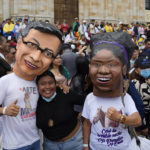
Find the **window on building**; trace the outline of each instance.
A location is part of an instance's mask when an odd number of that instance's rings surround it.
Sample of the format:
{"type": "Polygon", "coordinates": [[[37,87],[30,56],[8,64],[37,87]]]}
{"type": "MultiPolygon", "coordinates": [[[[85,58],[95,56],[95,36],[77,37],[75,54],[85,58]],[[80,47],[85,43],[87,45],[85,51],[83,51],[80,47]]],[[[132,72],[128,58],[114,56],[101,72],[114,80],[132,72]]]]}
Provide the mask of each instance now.
{"type": "Polygon", "coordinates": [[[146,10],[150,10],[150,0],[145,0],[145,8],[146,10]]]}

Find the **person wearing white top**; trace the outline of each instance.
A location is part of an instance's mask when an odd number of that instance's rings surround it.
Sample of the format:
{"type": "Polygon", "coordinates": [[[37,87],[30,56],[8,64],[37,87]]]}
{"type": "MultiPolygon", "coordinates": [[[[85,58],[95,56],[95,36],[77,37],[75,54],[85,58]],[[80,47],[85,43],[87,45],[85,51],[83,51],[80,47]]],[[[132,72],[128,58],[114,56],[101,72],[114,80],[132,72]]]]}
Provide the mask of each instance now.
{"type": "Polygon", "coordinates": [[[22,35],[19,37],[16,49],[17,49],[16,56],[16,61],[13,69],[13,73],[11,73],[1,78],[0,79],[0,103],[3,107],[0,107],[0,115],[2,115],[3,123],[3,129],[2,133],[3,137],[3,150],[23,150],[25,149],[40,150],[40,139],[37,127],[36,126],[36,120],[35,113],[37,104],[38,96],[39,96],[37,88],[35,81],[36,76],[42,73],[47,70],[53,59],[56,55],[62,39],[61,33],[57,29],[57,28],[50,24],[46,24],[45,22],[32,22],[22,31],[22,35]]]}
{"type": "MultiPolygon", "coordinates": [[[[83,128],[83,134],[84,140],[83,149],[86,150],[92,149],[93,150],[134,150],[138,150],[140,148],[144,150],[149,149],[150,143],[148,139],[146,144],[143,149],[143,143],[141,143],[141,148],[140,145],[136,145],[136,142],[133,142],[128,131],[127,125],[131,129],[136,126],[141,126],[141,118],[138,112],[132,99],[126,92],[128,85],[123,79],[127,72],[127,63],[130,58],[129,51],[131,54],[134,49],[134,44],[128,34],[124,32],[108,32],[110,33],[98,34],[93,36],[91,40],[91,59],[89,67],[89,72],[93,86],[93,93],[90,93],[87,97],[84,104],[82,115],[84,117],[83,128]]],[[[139,142],[139,139],[136,140],[139,142]]]]}

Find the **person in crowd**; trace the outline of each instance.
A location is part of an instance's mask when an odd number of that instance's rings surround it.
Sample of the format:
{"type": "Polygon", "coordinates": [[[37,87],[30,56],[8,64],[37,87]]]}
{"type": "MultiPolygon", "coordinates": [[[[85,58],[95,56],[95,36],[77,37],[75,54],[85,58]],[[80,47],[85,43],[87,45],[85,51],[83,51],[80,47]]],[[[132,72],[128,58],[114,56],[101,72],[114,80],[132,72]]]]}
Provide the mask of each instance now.
{"type": "Polygon", "coordinates": [[[129,81],[129,86],[127,92],[132,98],[140,115],[142,120],[142,125],[137,127],[135,127],[135,130],[138,136],[139,135],[143,132],[143,127],[144,127],[146,123],[145,122],[145,107],[142,99],[140,94],[137,90],[133,82],[131,81],[129,81]]]}
{"type": "MultiPolygon", "coordinates": [[[[134,133],[135,138],[131,139],[130,135],[127,128],[124,127],[127,126],[134,131],[133,128],[134,127],[141,125],[141,118],[132,99],[129,94],[126,93],[127,88],[127,83],[123,80],[127,73],[127,64],[131,57],[132,53],[134,49],[134,45],[131,38],[128,34],[124,32],[119,32],[115,33],[111,32],[113,33],[98,34],[92,37],[91,44],[91,59],[89,69],[91,80],[93,84],[93,93],[90,93],[86,98],[83,109],[82,115],[84,118],[83,128],[84,144],[84,150],[89,150],[89,148],[93,150],[101,149],[106,150],[112,149],[117,150],[133,150],[136,146],[136,139],[138,143],[140,143],[138,138],[134,133]]],[[[146,148],[150,147],[148,144],[146,148]]]]}
{"type": "Polygon", "coordinates": [[[77,119],[77,114],[74,110],[74,105],[77,104],[83,105],[85,97],[81,95],[80,96],[75,93],[71,91],[69,93],[65,94],[56,86],[56,82],[55,77],[50,71],[45,71],[42,75],[38,76],[36,80],[38,87],[38,88],[40,95],[38,102],[36,113],[36,123],[38,128],[42,129],[44,137],[43,149],[46,150],[83,150],[83,143],[82,126],[81,122],[77,119]]]}
{"type": "Polygon", "coordinates": [[[3,35],[3,29],[1,21],[0,24],[0,35],[3,35]]]}
{"type": "Polygon", "coordinates": [[[88,27],[90,28],[90,34],[93,35],[95,34],[95,19],[91,19],[87,26],[88,27]]]}
{"type": "Polygon", "coordinates": [[[72,28],[71,26],[68,30],[68,32],[66,36],[65,35],[64,43],[66,43],[70,44],[74,43],[75,38],[73,32],[72,33],[72,28]]]}
{"type": "Polygon", "coordinates": [[[72,26],[72,31],[75,37],[76,32],[77,33],[80,26],[79,20],[78,17],[75,17],[74,20],[75,20],[72,26]]]}
{"type": "Polygon", "coordinates": [[[150,25],[148,25],[148,27],[145,31],[145,33],[148,39],[150,38],[150,25]]]}
{"type": "Polygon", "coordinates": [[[5,58],[5,54],[8,47],[7,41],[5,37],[1,36],[0,37],[0,58],[1,56],[4,60],[5,58]]]}
{"type": "Polygon", "coordinates": [[[146,50],[150,49],[150,38],[147,38],[145,41],[145,50],[146,50]]]}
{"type": "Polygon", "coordinates": [[[117,24],[114,24],[113,27],[114,32],[117,32],[117,24]]]}
{"type": "Polygon", "coordinates": [[[12,70],[11,66],[7,63],[7,61],[2,58],[1,56],[0,59],[0,78],[5,75],[11,71],[12,71],[12,70]]]}
{"type": "Polygon", "coordinates": [[[65,39],[68,33],[69,27],[70,26],[66,23],[65,19],[64,21],[61,25],[61,28],[60,29],[63,34],[63,42],[65,42],[65,39]]]}
{"type": "Polygon", "coordinates": [[[142,129],[139,134],[145,135],[145,136],[149,137],[150,135],[150,98],[149,93],[150,95],[149,89],[149,85],[150,69],[150,58],[146,56],[147,57],[140,56],[139,57],[135,62],[135,67],[138,68],[138,73],[140,77],[141,78],[136,78],[131,81],[134,83],[134,84],[137,90],[141,96],[142,99],[145,107],[145,115],[146,123],[147,124],[143,125],[142,129]]]}
{"type": "Polygon", "coordinates": [[[124,22],[120,21],[118,26],[117,29],[118,32],[122,32],[123,30],[123,23],[124,22]]]}
{"type": "Polygon", "coordinates": [[[99,33],[100,31],[100,27],[98,22],[96,20],[95,24],[94,29],[95,27],[95,33],[99,33]]]}
{"type": "Polygon", "coordinates": [[[105,31],[108,32],[113,32],[113,29],[110,23],[107,22],[105,26],[105,31]]]}
{"type": "Polygon", "coordinates": [[[51,65],[50,69],[53,74],[54,74],[56,81],[57,86],[59,86],[62,90],[63,88],[64,92],[68,91],[69,89],[68,83],[70,76],[69,78],[69,73],[68,69],[64,66],[62,64],[62,59],[60,54],[58,54],[51,65]]]}
{"type": "Polygon", "coordinates": [[[69,27],[68,23],[67,25],[65,18],[63,22],[61,25],[61,29],[60,30],[64,33],[66,33],[68,31],[69,27]]]}
{"type": "Polygon", "coordinates": [[[144,53],[149,56],[147,57],[150,57],[150,38],[149,38],[145,40],[145,46],[143,50],[142,49],[142,53],[144,53]]]}
{"type": "Polygon", "coordinates": [[[137,35],[132,35],[132,40],[138,47],[137,35]]]}
{"type": "Polygon", "coordinates": [[[87,30],[87,22],[88,21],[84,20],[82,21],[82,25],[80,25],[80,31],[81,35],[84,35],[87,30]]]}
{"type": "Polygon", "coordinates": [[[20,23],[20,19],[16,19],[16,23],[14,27],[15,29],[15,37],[16,41],[17,41],[20,35],[21,27],[20,23]]]}
{"type": "Polygon", "coordinates": [[[21,26],[21,30],[25,29],[25,28],[29,23],[29,19],[27,18],[25,18],[22,20],[23,22],[21,26]]]}
{"type": "Polygon", "coordinates": [[[6,53],[6,52],[8,48],[8,46],[6,38],[2,36],[0,36],[0,77],[4,76],[5,75],[10,71],[11,71],[11,67],[7,62],[5,59],[6,59],[6,55],[5,57],[6,53]]]}
{"type": "Polygon", "coordinates": [[[128,24],[124,24],[123,27],[123,32],[126,32],[131,35],[132,32],[131,31],[128,24]]]}
{"type": "Polygon", "coordinates": [[[145,33],[144,29],[145,30],[144,28],[144,24],[140,24],[138,30],[139,35],[144,35],[145,33]]]}
{"type": "Polygon", "coordinates": [[[7,49],[5,57],[7,62],[11,67],[13,69],[15,61],[16,47],[14,46],[8,46],[8,51],[7,49]]]}
{"type": "Polygon", "coordinates": [[[85,31],[86,44],[89,44],[91,39],[92,35],[90,32],[90,26],[88,26],[87,29],[86,33],[85,31]]]}
{"type": "Polygon", "coordinates": [[[148,97],[147,94],[144,94],[143,93],[143,97],[144,97],[146,97],[142,99],[144,99],[144,103],[147,116],[146,118],[147,120],[146,119],[148,126],[147,124],[148,128],[148,132],[147,137],[150,138],[150,118],[147,117],[150,117],[150,99],[149,95],[150,85],[150,73],[146,79],[145,78],[146,83],[145,87],[144,86],[143,90],[144,91],[147,91],[148,94],[148,97]],[[145,88],[147,90],[144,90],[144,89],[145,88]],[[145,95],[147,95],[145,96],[144,95],[145,95]]]}
{"type": "Polygon", "coordinates": [[[138,36],[137,37],[137,41],[138,39],[139,31],[138,33],[139,23],[137,21],[133,28],[134,35],[138,36]]]}
{"type": "Polygon", "coordinates": [[[86,45],[82,47],[83,46],[79,44],[79,45],[76,50],[75,53],[80,56],[83,56],[88,57],[87,55],[86,48],[87,50],[87,45],[86,45]]]}
{"type": "Polygon", "coordinates": [[[86,45],[86,40],[85,35],[81,35],[80,44],[82,47],[86,45]]]}
{"type": "Polygon", "coordinates": [[[61,25],[58,19],[55,24],[55,25],[57,28],[57,29],[61,31],[61,25]]]}
{"type": "Polygon", "coordinates": [[[15,29],[14,31],[15,27],[14,29],[14,24],[12,22],[10,18],[9,17],[6,21],[5,25],[4,23],[3,31],[3,35],[8,39],[6,40],[10,40],[14,35],[15,29]]]}
{"type": "Polygon", "coordinates": [[[149,58],[147,54],[148,53],[139,53],[139,55],[137,59],[135,60],[134,67],[132,71],[131,73],[130,71],[129,78],[130,80],[134,80],[135,79],[140,81],[141,83],[144,82],[144,78],[140,75],[141,69],[141,64],[143,61],[144,60],[149,58]]]}
{"type": "Polygon", "coordinates": [[[105,27],[104,29],[105,23],[102,21],[100,21],[100,27],[99,25],[100,31],[106,32],[105,31],[105,27]]]}
{"type": "Polygon", "coordinates": [[[132,56],[130,60],[130,69],[132,73],[132,70],[134,67],[135,60],[138,58],[140,51],[138,46],[136,46],[133,52],[132,56]]]}
{"type": "Polygon", "coordinates": [[[71,82],[70,87],[71,85],[70,90],[72,90],[78,94],[79,95],[86,95],[86,91],[85,87],[86,83],[86,77],[88,76],[89,66],[89,62],[87,58],[83,56],[79,56],[78,58],[77,56],[76,63],[77,73],[73,76],[71,82]]]}
{"type": "Polygon", "coordinates": [[[69,80],[71,80],[71,79],[76,73],[76,60],[78,56],[76,53],[72,52],[71,46],[68,44],[63,44],[62,48],[63,52],[61,56],[62,60],[62,65],[66,67],[68,69],[69,73],[69,80]]]}
{"type": "Polygon", "coordinates": [[[45,22],[33,21],[23,30],[20,37],[19,37],[16,49],[16,60],[14,65],[13,72],[0,78],[0,103],[3,107],[0,107],[0,115],[2,115],[3,131],[2,135],[3,139],[3,150],[34,150],[40,150],[40,139],[37,127],[36,126],[36,119],[35,115],[38,98],[39,96],[35,80],[36,76],[41,74],[48,69],[53,59],[57,54],[62,38],[61,32],[55,27],[51,24],[46,24],[45,22]]]}
{"type": "Polygon", "coordinates": [[[140,35],[138,41],[137,41],[139,48],[139,49],[143,50],[145,48],[145,44],[146,36],[144,35],[140,35]]]}

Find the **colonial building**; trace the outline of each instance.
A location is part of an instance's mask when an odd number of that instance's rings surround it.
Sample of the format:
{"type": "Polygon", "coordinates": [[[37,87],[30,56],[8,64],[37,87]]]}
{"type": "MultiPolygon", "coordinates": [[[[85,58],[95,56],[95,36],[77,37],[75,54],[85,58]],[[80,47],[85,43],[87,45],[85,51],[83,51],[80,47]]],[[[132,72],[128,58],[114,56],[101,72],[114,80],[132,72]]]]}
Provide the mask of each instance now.
{"type": "Polygon", "coordinates": [[[33,19],[44,20],[48,19],[50,22],[54,22],[58,21],[62,22],[65,18],[70,25],[73,22],[75,17],[78,17],[80,21],[84,19],[89,20],[91,19],[100,20],[117,23],[121,21],[125,23],[137,22],[150,22],[150,0],[0,0],[0,20],[3,20],[10,17],[14,19],[19,17],[28,16],[33,19]]]}

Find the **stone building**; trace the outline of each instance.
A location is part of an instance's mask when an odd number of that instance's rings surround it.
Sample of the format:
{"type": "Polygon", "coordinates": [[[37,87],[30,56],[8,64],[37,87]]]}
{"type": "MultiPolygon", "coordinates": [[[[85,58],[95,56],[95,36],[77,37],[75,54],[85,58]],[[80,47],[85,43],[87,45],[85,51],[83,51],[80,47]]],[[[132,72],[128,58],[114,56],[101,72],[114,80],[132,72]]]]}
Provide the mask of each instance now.
{"type": "Polygon", "coordinates": [[[59,20],[61,23],[64,19],[70,24],[74,23],[73,22],[75,17],[78,17],[81,22],[84,19],[88,20],[93,19],[98,20],[109,21],[107,22],[117,23],[121,21],[125,23],[137,22],[150,22],[150,0],[0,0],[0,21],[10,17],[14,19],[19,18],[17,17],[29,16],[33,19],[44,20],[48,19],[51,22],[55,22],[59,20]]]}

